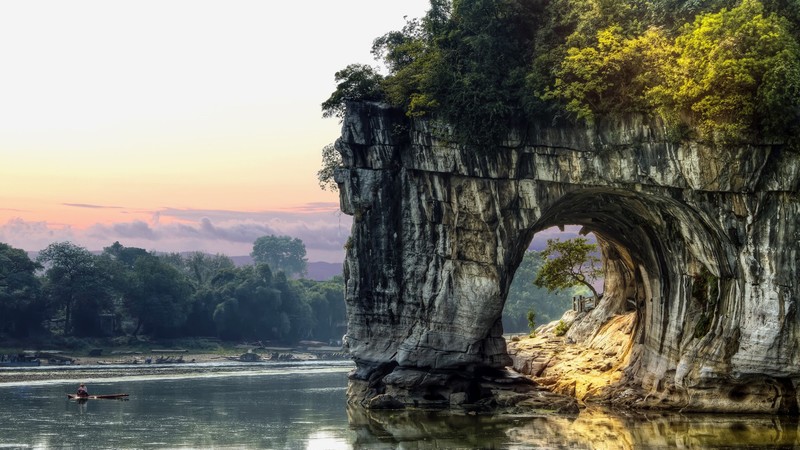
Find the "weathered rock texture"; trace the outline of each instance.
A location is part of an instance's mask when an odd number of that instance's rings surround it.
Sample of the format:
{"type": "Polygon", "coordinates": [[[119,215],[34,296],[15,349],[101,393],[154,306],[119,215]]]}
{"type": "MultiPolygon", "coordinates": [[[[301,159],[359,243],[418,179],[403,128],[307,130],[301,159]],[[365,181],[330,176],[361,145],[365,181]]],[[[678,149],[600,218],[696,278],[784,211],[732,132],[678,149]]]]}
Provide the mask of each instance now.
{"type": "Polygon", "coordinates": [[[447,127],[428,121],[410,119],[377,103],[350,104],[337,145],[345,165],[336,172],[342,211],[355,217],[345,263],[348,328],[346,340],[357,367],[351,377],[350,399],[365,404],[376,395],[387,394],[407,404],[449,404],[452,397],[469,403],[493,394],[486,381],[496,382],[510,363],[502,333],[501,312],[514,272],[535,232],[561,224],[580,224],[600,239],[608,271],[604,299],[589,319],[569,331],[571,340],[590,340],[607,318],[624,311],[637,310],[633,352],[627,371],[629,381],[670,403],[697,409],[728,411],[797,410],[800,373],[800,325],[797,302],[800,297],[800,200],[800,156],[773,145],[749,145],[719,149],[697,143],[671,143],[661,125],[633,118],[588,128],[534,127],[486,155],[465,151],[450,141],[447,127]]]}

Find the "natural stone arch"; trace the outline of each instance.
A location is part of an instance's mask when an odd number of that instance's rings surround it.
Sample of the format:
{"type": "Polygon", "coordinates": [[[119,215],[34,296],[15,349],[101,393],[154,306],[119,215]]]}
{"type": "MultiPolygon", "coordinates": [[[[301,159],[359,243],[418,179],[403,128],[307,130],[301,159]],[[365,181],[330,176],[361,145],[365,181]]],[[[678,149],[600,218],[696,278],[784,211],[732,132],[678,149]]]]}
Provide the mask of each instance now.
{"type": "Polygon", "coordinates": [[[346,340],[357,368],[351,376],[350,400],[365,403],[384,393],[403,403],[445,405],[456,395],[466,395],[490,373],[495,378],[509,363],[500,321],[504,299],[527,242],[542,227],[575,222],[599,234],[607,259],[614,261],[620,291],[603,299],[607,313],[627,301],[630,293],[643,312],[636,343],[638,356],[629,371],[635,384],[697,409],[772,410],[797,402],[792,384],[800,378],[800,330],[797,310],[800,239],[797,192],[800,185],[800,158],[768,145],[715,149],[695,143],[671,144],[659,124],[636,119],[589,128],[531,127],[524,142],[511,138],[493,152],[481,154],[464,150],[448,140],[448,129],[429,121],[411,120],[380,104],[350,104],[338,145],[345,166],[336,172],[343,212],[355,216],[345,264],[348,329],[346,340]],[[696,336],[692,281],[704,267],[719,287],[707,331],[696,336]],[[738,385],[723,402],[710,393],[723,379],[738,385]]]}
{"type": "MultiPolygon", "coordinates": [[[[697,324],[695,299],[691,298],[693,278],[705,270],[719,280],[721,286],[720,301],[729,295],[733,270],[730,259],[732,254],[727,236],[700,213],[669,197],[613,188],[588,187],[560,193],[542,214],[531,229],[536,232],[549,227],[569,224],[582,226],[582,233],[594,233],[600,244],[607,270],[604,300],[599,309],[570,332],[572,340],[589,340],[602,324],[613,315],[632,309],[640,312],[636,339],[640,339],[644,360],[638,362],[650,368],[641,375],[646,384],[659,381],[647,379],[663,361],[658,356],[649,359],[647,355],[678,354],[679,348],[664,348],[671,344],[670,334],[691,336],[697,324]]],[[[685,347],[690,339],[678,343],[685,347]]],[[[521,236],[523,247],[527,241],[521,236]]]]}

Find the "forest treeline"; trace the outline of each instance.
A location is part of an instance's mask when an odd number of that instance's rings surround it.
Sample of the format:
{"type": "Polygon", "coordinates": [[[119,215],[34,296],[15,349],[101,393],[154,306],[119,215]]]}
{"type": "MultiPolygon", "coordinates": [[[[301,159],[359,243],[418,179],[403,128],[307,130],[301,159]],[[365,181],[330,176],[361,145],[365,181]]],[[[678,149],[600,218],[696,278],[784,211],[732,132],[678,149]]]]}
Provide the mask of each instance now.
{"type": "Polygon", "coordinates": [[[125,247],[116,242],[97,255],[70,242],[52,243],[32,261],[25,251],[0,242],[0,334],[23,338],[43,334],[80,337],[145,336],[156,338],[213,337],[234,341],[240,340],[290,342],[306,339],[325,341],[340,339],[345,329],[345,312],[342,277],[320,282],[291,276],[303,273],[305,268],[305,248],[301,241],[284,237],[267,236],[256,240],[252,254],[255,264],[237,267],[228,256],[201,253],[181,254],[158,254],[134,247],[125,247]]]}
{"type": "Polygon", "coordinates": [[[385,75],[370,65],[353,64],[336,73],[337,89],[322,105],[324,116],[342,116],[348,100],[385,101],[405,111],[409,117],[428,116],[448,122],[462,143],[481,150],[500,144],[512,129],[525,129],[525,125],[541,119],[549,123],[582,121],[592,123],[604,117],[637,113],[662,118],[675,141],[688,138],[714,143],[777,142],[799,149],[800,121],[800,1],[790,0],[431,0],[429,12],[422,18],[409,20],[402,30],[388,32],[374,40],[371,52],[389,72],[385,75]]]}
{"type": "MultiPolygon", "coordinates": [[[[116,242],[97,254],[70,242],[57,242],[47,246],[33,261],[24,250],[0,242],[0,336],[24,338],[48,336],[85,338],[126,336],[159,339],[213,337],[228,341],[253,341],[291,343],[301,340],[338,341],[347,329],[343,279],[339,276],[325,282],[299,278],[304,268],[305,247],[300,240],[283,237],[267,236],[256,240],[252,254],[255,264],[236,267],[228,256],[200,253],[182,254],[159,254],[116,242]]],[[[528,332],[527,312],[535,310],[538,324],[556,320],[571,306],[572,289],[556,294],[532,284],[543,261],[539,252],[529,251],[519,266],[504,309],[503,322],[507,332],[528,332]]]]}

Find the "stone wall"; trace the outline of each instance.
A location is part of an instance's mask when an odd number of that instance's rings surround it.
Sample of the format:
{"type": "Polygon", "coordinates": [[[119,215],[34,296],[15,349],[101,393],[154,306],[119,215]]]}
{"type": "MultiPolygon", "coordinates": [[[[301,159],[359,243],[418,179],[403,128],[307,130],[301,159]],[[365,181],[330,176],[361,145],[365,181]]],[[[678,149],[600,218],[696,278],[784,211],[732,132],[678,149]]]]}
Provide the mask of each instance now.
{"type": "Polygon", "coordinates": [[[447,404],[454,394],[481,397],[474,380],[500,376],[510,362],[502,335],[501,312],[514,272],[535,232],[555,225],[576,224],[597,235],[609,264],[604,299],[591,320],[570,331],[572,339],[587,339],[607,317],[633,307],[637,309],[636,354],[629,371],[631,381],[643,389],[708,410],[762,410],[797,409],[796,382],[800,380],[798,312],[800,256],[800,156],[772,145],[749,145],[720,149],[697,143],[671,143],[660,123],[634,118],[600,124],[592,128],[535,126],[489,153],[466,152],[449,139],[450,129],[433,121],[411,120],[379,103],[351,103],[337,145],[345,166],[336,172],[342,211],[355,217],[345,263],[348,330],[345,340],[358,367],[351,376],[350,400],[364,404],[385,393],[405,404],[447,404]]]}

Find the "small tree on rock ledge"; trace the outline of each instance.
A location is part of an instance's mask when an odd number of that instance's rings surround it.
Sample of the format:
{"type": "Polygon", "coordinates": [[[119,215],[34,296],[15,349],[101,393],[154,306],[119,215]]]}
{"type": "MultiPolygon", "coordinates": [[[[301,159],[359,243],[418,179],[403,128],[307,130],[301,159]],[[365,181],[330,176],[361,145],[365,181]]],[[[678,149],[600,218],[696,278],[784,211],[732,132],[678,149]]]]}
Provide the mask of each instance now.
{"type": "Polygon", "coordinates": [[[595,298],[599,298],[599,294],[591,283],[604,274],[600,266],[601,260],[595,254],[597,250],[597,244],[588,243],[587,239],[579,237],[562,241],[558,239],[548,239],[546,248],[540,253],[545,261],[541,267],[534,282],[536,286],[545,288],[551,291],[558,291],[577,286],[584,286],[591,290],[595,298]]]}

